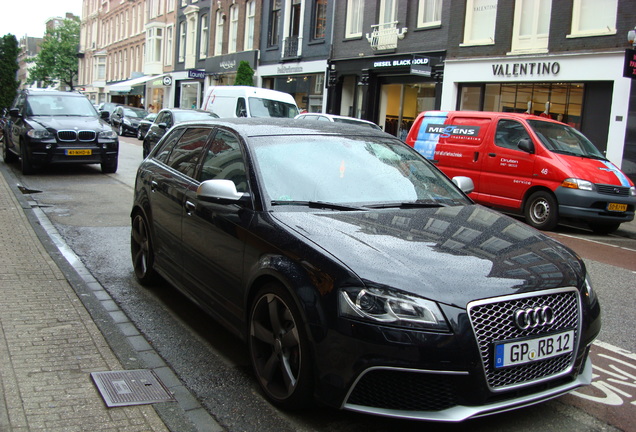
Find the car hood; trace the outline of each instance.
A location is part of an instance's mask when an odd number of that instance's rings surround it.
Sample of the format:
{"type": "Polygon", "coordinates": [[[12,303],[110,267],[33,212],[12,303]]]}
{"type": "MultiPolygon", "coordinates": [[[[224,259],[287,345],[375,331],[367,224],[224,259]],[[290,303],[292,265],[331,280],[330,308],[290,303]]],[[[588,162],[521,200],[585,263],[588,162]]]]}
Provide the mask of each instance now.
{"type": "Polygon", "coordinates": [[[96,117],[64,116],[34,116],[29,119],[30,123],[35,123],[46,129],[52,129],[57,131],[62,130],[93,130],[97,131],[110,128],[107,124],[96,117]]]}
{"type": "Polygon", "coordinates": [[[603,184],[629,187],[633,185],[627,176],[615,165],[609,161],[569,155],[554,154],[564,167],[563,171],[572,177],[589,181],[596,184],[603,184]]]}
{"type": "Polygon", "coordinates": [[[326,251],[359,277],[365,284],[387,286],[414,293],[423,297],[463,308],[471,300],[565,286],[580,286],[584,277],[583,263],[572,251],[536,230],[511,218],[477,205],[427,209],[401,209],[343,212],[273,212],[272,216],[287,227],[326,251]]]}

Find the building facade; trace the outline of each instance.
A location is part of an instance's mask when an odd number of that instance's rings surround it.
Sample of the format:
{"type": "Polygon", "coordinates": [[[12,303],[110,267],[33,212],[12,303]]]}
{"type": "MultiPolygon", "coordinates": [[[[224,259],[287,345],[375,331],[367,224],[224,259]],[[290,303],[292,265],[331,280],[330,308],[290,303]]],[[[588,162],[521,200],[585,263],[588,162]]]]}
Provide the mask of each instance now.
{"type": "Polygon", "coordinates": [[[17,78],[20,83],[19,85],[19,89],[23,89],[29,87],[29,69],[33,66],[28,61],[34,58],[40,52],[40,45],[44,38],[40,38],[24,36],[19,41],[19,45],[18,64],[19,68],[17,74],[17,78]]]}

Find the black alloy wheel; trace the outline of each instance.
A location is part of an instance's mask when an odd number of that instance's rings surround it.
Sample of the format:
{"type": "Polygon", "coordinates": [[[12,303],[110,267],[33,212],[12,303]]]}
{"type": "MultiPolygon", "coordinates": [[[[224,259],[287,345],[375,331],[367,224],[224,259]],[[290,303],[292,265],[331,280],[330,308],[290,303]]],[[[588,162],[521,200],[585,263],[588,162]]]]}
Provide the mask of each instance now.
{"type": "Polygon", "coordinates": [[[251,308],[249,318],[249,336],[248,340],[251,361],[258,381],[267,398],[274,404],[286,409],[297,409],[307,407],[312,399],[312,381],[311,364],[308,341],[300,314],[292,297],[281,285],[271,283],[261,288],[257,294],[251,308]]]}
{"type": "Polygon", "coordinates": [[[137,213],[134,217],[132,222],[131,237],[131,253],[135,275],[140,284],[146,286],[154,284],[157,280],[157,274],[154,269],[154,255],[150,233],[148,224],[145,218],[141,213],[137,213]]]}

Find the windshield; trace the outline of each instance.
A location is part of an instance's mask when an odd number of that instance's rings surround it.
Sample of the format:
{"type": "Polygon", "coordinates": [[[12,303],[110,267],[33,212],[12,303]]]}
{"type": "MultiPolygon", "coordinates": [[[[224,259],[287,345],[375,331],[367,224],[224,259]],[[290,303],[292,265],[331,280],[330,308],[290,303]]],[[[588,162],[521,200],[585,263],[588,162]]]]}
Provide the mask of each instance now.
{"type": "Polygon", "coordinates": [[[604,155],[582,134],[575,129],[567,125],[536,120],[529,120],[529,123],[546,148],[551,151],[557,153],[587,157],[598,159],[605,159],[604,155]]]}
{"type": "Polygon", "coordinates": [[[464,205],[470,202],[448,179],[413,149],[392,138],[363,137],[347,138],[339,136],[300,136],[258,137],[251,140],[254,160],[268,202],[277,205],[288,203],[316,202],[354,205],[358,207],[391,204],[429,203],[435,206],[464,205]]]}
{"type": "Polygon", "coordinates": [[[194,110],[190,111],[174,111],[175,122],[181,122],[199,120],[209,120],[213,118],[219,118],[214,114],[207,111],[197,111],[194,110]]]}
{"type": "Polygon", "coordinates": [[[129,108],[125,108],[124,111],[125,116],[128,117],[143,118],[147,116],[148,112],[142,109],[129,108]]]}
{"type": "Polygon", "coordinates": [[[265,117],[288,118],[293,118],[299,114],[297,107],[293,104],[283,102],[275,100],[252,97],[248,99],[251,117],[265,117]]]}
{"type": "Polygon", "coordinates": [[[92,104],[86,97],[76,96],[46,95],[31,95],[28,97],[27,114],[37,116],[69,116],[92,117],[98,117],[97,112],[92,104]]]}

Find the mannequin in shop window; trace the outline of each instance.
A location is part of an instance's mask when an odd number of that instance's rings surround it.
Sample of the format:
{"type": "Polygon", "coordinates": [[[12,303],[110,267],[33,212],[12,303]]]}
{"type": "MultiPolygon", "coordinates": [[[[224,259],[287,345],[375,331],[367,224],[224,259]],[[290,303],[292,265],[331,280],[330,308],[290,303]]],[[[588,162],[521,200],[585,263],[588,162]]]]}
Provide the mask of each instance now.
{"type": "Polygon", "coordinates": [[[532,112],[532,101],[528,101],[527,104],[527,111],[526,109],[525,114],[531,114],[532,112]]]}
{"type": "Polygon", "coordinates": [[[549,113],[550,107],[550,102],[546,102],[545,107],[545,111],[540,114],[540,117],[552,118],[551,117],[549,113]]]}

